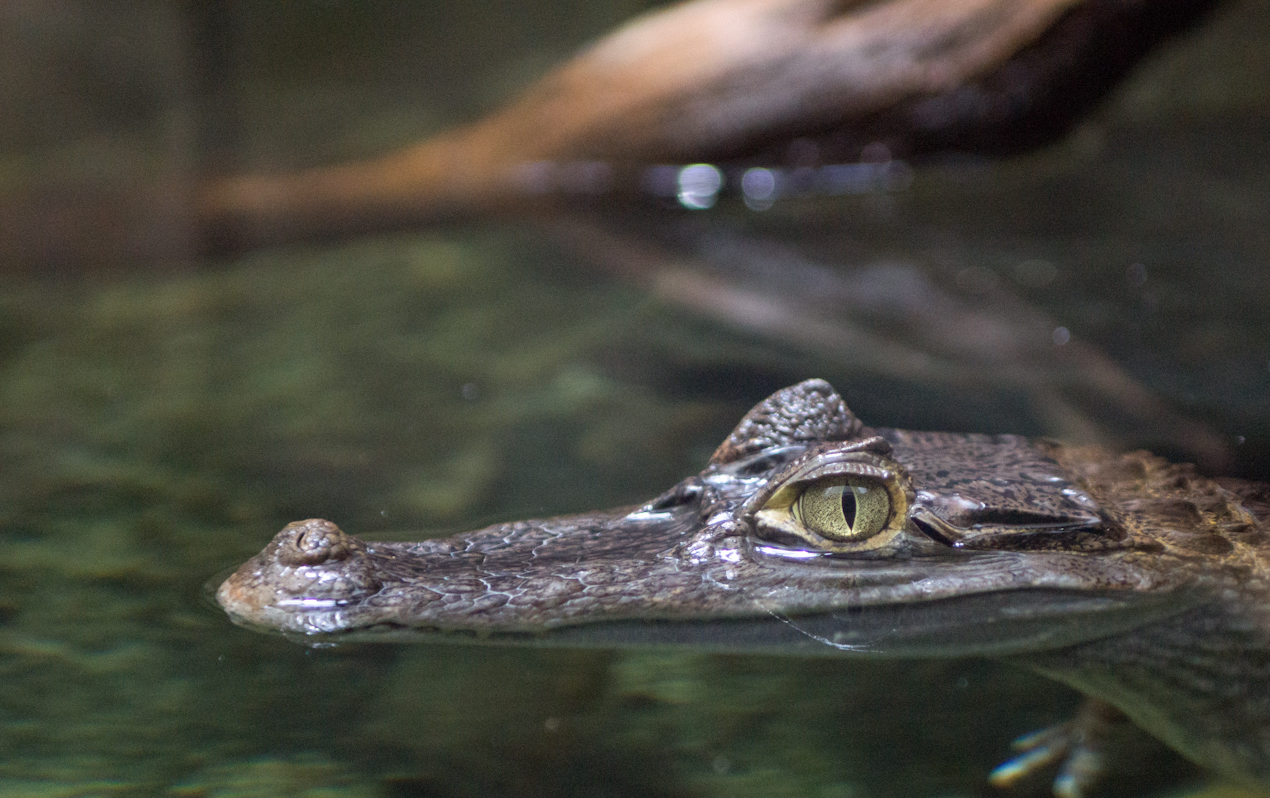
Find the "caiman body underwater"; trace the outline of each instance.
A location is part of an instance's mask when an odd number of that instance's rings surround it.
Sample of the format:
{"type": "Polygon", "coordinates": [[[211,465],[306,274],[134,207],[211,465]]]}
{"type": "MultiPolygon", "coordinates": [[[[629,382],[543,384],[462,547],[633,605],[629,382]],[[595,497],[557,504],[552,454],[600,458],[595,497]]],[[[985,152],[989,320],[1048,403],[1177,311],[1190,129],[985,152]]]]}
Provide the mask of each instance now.
{"type": "MultiPolygon", "coordinates": [[[[701,471],[641,507],[503,524],[451,537],[412,543],[363,541],[318,518],[291,524],[220,586],[216,599],[236,623],[311,642],[470,638],[584,646],[682,645],[717,651],[922,657],[991,656],[1023,664],[1107,704],[1197,763],[1244,782],[1270,786],[1270,485],[1208,478],[1144,452],[1124,454],[1017,437],[865,428],[826,382],[811,379],[774,394],[749,412],[701,471]]],[[[1052,734],[998,775],[1003,782],[1045,760],[1070,756],[1083,746],[1078,728],[1060,740],[1052,734]]],[[[1060,776],[1059,787],[1074,795],[1089,778],[1077,770],[1060,776]]]]}

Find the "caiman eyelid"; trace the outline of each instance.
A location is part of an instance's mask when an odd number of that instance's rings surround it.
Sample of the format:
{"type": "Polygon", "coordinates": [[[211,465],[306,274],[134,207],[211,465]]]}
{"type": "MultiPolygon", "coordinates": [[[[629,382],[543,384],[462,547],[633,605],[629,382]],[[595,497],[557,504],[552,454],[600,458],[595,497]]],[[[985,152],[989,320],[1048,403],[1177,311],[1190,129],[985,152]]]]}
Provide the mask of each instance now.
{"type": "Polygon", "coordinates": [[[812,449],[800,457],[793,458],[783,469],[770,477],[768,484],[750,500],[745,511],[747,515],[752,515],[775,502],[792,503],[795,492],[804,486],[822,478],[834,476],[857,477],[889,485],[894,500],[899,493],[901,500],[892,503],[905,509],[913,502],[911,491],[906,487],[907,481],[896,464],[874,452],[881,449],[890,450],[890,444],[880,437],[874,437],[845,447],[838,445],[830,449],[812,449]]]}
{"type": "Polygon", "coordinates": [[[871,482],[886,483],[895,479],[895,472],[883,466],[861,461],[849,460],[850,461],[831,462],[802,472],[788,482],[808,484],[831,477],[856,477],[871,482]]]}
{"type": "Polygon", "coordinates": [[[752,499],[746,514],[756,535],[766,540],[779,535],[796,537],[811,550],[848,554],[883,549],[902,531],[913,499],[903,468],[878,453],[891,450],[889,444],[881,438],[869,438],[850,445],[812,450],[772,477],[769,485],[752,499]],[[847,508],[820,501],[814,511],[804,497],[818,486],[849,485],[859,493],[852,497],[865,502],[847,508]],[[860,510],[864,525],[856,526],[857,514],[860,510]]]}

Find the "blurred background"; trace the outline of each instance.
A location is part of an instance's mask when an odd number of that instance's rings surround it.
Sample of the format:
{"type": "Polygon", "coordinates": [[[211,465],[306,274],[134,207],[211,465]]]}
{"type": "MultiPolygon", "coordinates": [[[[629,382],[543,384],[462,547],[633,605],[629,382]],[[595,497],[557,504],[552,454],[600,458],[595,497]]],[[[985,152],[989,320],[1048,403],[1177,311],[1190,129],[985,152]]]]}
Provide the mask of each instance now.
{"type": "MultiPolygon", "coordinates": [[[[986,794],[983,780],[1016,736],[1063,719],[1078,698],[1061,687],[995,663],[889,663],[470,647],[352,646],[315,651],[232,627],[206,599],[204,584],[257,551],[287,521],[320,515],[371,538],[434,536],[498,521],[640,502],[698,469],[748,407],[776,389],[815,375],[831,380],[867,425],[1055,436],[1119,448],[1147,447],[1215,473],[1270,479],[1270,5],[1252,0],[1220,2],[1193,27],[1156,47],[1091,113],[1051,144],[1005,157],[943,150],[900,163],[902,178],[846,194],[807,193],[756,208],[734,193],[699,211],[659,196],[590,199],[517,215],[474,215],[387,233],[209,252],[194,206],[198,182],[210,175],[283,171],[377,155],[494,111],[586,43],[657,4],[621,0],[455,3],[308,1],[286,3],[8,0],[0,15],[0,795],[963,796],[986,794]]],[[[1166,753],[1108,794],[1210,789],[1166,753]]],[[[1043,779],[1016,794],[1048,794],[1043,779]]]]}

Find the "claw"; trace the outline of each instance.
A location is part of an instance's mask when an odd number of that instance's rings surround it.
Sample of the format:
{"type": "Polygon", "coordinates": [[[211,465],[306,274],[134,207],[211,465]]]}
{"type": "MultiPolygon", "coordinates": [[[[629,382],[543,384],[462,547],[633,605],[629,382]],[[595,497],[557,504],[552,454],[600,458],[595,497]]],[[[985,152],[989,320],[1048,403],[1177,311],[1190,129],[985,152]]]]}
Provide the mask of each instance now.
{"type": "Polygon", "coordinates": [[[1012,743],[1012,748],[1020,753],[993,770],[988,779],[994,787],[1007,788],[1057,762],[1062,762],[1052,786],[1055,798],[1082,798],[1106,771],[1106,762],[1102,751],[1103,743],[1113,727],[1127,721],[1118,710],[1104,702],[1088,700],[1072,720],[1020,737],[1012,743]]]}
{"type": "MultiPolygon", "coordinates": [[[[1070,728],[1074,722],[1067,722],[1031,733],[1015,740],[1010,747],[1021,753],[1001,764],[990,773],[988,780],[993,787],[1008,788],[1030,775],[1042,770],[1054,762],[1067,756],[1072,744],[1072,736],[1070,728]]],[[[1054,791],[1058,794],[1057,783],[1054,791]]]]}
{"type": "Polygon", "coordinates": [[[1053,791],[1056,798],[1082,798],[1088,788],[1092,787],[1102,776],[1105,771],[1104,757],[1101,752],[1087,747],[1082,741],[1075,744],[1061,767],[1060,771],[1053,784],[1053,791]]]}

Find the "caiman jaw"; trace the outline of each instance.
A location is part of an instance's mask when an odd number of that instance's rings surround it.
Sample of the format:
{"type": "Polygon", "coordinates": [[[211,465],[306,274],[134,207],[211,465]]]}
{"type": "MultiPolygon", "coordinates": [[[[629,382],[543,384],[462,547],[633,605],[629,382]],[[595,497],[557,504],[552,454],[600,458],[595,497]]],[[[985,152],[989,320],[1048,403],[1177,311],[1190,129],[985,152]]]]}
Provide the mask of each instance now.
{"type": "Polygon", "coordinates": [[[1171,594],[1167,576],[1138,568],[1132,558],[1115,556],[1133,548],[1121,529],[1105,522],[1092,501],[1063,476],[1055,462],[1020,438],[865,429],[826,383],[814,380],[781,391],[749,412],[702,472],[639,508],[499,525],[441,540],[406,543],[362,542],[320,518],[291,524],[221,586],[216,598],[237,623],[312,639],[414,637],[457,632],[605,645],[669,640],[750,650],[797,649],[788,636],[790,623],[819,640],[851,640],[855,649],[906,653],[999,652],[1050,637],[1045,602],[1062,607],[1067,631],[1054,640],[1101,634],[1156,614],[1171,594]],[[943,628],[977,627],[973,642],[961,644],[943,628]],[[1075,542],[1100,557],[1062,551],[1075,542]],[[733,631],[728,641],[714,628],[723,623],[733,631]]]}

